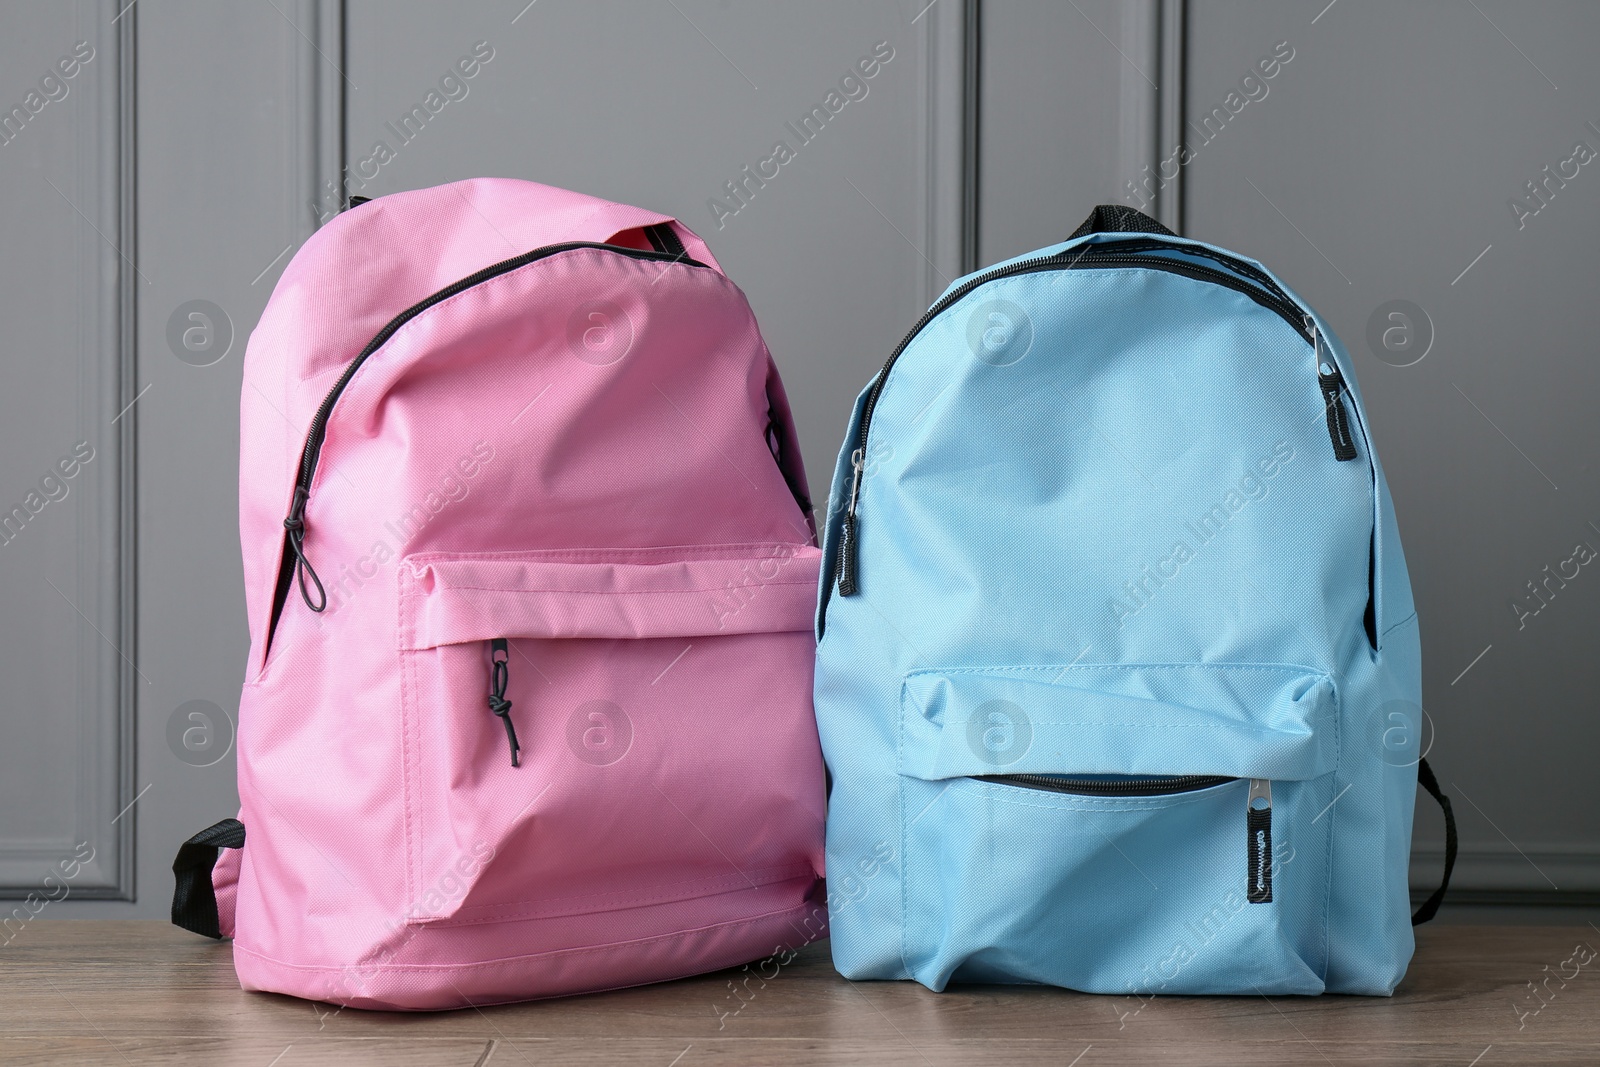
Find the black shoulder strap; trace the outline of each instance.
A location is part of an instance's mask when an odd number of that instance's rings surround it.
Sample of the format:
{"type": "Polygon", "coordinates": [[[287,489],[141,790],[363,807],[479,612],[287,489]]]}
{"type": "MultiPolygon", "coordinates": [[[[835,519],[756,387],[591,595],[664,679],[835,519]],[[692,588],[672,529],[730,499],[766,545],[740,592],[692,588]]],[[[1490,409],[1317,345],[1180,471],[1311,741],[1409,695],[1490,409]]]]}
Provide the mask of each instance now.
{"type": "Polygon", "coordinates": [[[1092,234],[1101,233],[1135,232],[1150,233],[1168,236],[1176,236],[1173,232],[1155,219],[1133,208],[1115,204],[1103,204],[1096,207],[1086,221],[1072,233],[1069,239],[1075,239],[1092,234]]]}
{"type": "Polygon", "coordinates": [[[170,919],[175,925],[210,938],[218,939],[222,937],[212,875],[222,848],[242,848],[245,842],[245,827],[239,820],[230,818],[221,821],[195,835],[181,845],[173,864],[175,887],[170,919]]]}
{"type": "Polygon", "coordinates": [[[1438,782],[1426,759],[1421,759],[1418,766],[1418,784],[1440,805],[1445,821],[1445,866],[1440,885],[1417,909],[1412,918],[1412,926],[1428,922],[1434,918],[1446,894],[1457,855],[1458,842],[1456,825],[1450,800],[1443,794],[1438,782]]]}

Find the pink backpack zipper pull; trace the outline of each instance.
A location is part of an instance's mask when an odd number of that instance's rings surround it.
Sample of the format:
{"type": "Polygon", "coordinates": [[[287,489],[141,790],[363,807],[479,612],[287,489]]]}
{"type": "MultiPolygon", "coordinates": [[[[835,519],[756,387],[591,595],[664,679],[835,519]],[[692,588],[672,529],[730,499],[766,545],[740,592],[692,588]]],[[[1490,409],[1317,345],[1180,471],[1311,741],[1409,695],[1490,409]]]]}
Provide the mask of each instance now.
{"type": "Polygon", "coordinates": [[[513,768],[520,766],[520,746],[510,714],[513,705],[505,696],[508,680],[508,641],[502,637],[490,641],[491,661],[490,691],[488,698],[488,708],[501,720],[507,734],[513,768]]]}

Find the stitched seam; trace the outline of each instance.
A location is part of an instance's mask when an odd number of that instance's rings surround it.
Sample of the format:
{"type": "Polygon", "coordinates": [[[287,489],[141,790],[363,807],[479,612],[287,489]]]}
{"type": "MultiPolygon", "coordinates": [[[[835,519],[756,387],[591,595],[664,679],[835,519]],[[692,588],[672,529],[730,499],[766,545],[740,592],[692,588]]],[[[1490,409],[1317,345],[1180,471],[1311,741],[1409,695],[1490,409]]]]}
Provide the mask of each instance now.
{"type": "Polygon", "coordinates": [[[446,584],[429,593],[402,593],[402,598],[415,599],[425,599],[445,593],[460,591],[479,591],[523,594],[556,594],[578,596],[616,596],[627,597],[643,595],[667,595],[693,593],[720,593],[745,588],[762,588],[776,586],[808,587],[816,584],[811,580],[793,581],[766,580],[739,585],[666,589],[620,590],[591,590],[519,587],[494,587],[446,584]]]}
{"type": "MultiPolygon", "coordinates": [[[[574,894],[560,897],[522,900],[480,905],[461,909],[453,915],[430,915],[418,916],[415,921],[426,923],[450,922],[463,913],[497,914],[528,906],[546,905],[558,906],[563,903],[597,898],[591,895],[574,894]]],[[[638,892],[681,886],[704,888],[716,887],[731,883],[738,887],[748,887],[748,883],[754,879],[729,875],[711,879],[685,879],[639,887],[638,892]]],[[[793,864],[755,869],[748,873],[755,875],[774,874],[757,881],[757,885],[769,884],[805,874],[810,867],[802,862],[793,864]]],[[[682,899],[682,894],[663,894],[654,896],[623,897],[610,901],[611,905],[620,906],[661,900],[682,899]]]]}
{"type": "Polygon", "coordinates": [[[1295,665],[1217,664],[1194,663],[1186,664],[1101,664],[981,667],[922,668],[907,673],[907,678],[964,674],[1007,675],[1011,674],[1074,671],[1130,672],[1169,671],[1209,671],[1224,670],[1257,673],[1283,673],[1297,675],[1309,674],[1330,678],[1328,671],[1295,665]]]}
{"type": "MultiPolygon", "coordinates": [[[[1071,726],[1122,727],[1142,729],[1206,729],[1229,730],[1246,728],[1275,736],[1284,732],[1267,727],[1244,723],[1200,723],[1166,724],[1093,721],[1061,721],[1032,719],[1033,726],[1071,726]]],[[[1337,720],[1337,713],[1331,713],[1307,721],[1315,723],[1329,722],[1337,720]]],[[[947,722],[946,727],[984,721],[978,720],[955,719],[947,722]]]]}
{"type": "MultiPolygon", "coordinates": [[[[512,907],[524,904],[549,904],[575,900],[594,899],[592,894],[572,894],[567,896],[503,902],[495,905],[479,905],[478,908],[491,908],[512,907]]],[[[734,875],[727,875],[712,879],[682,879],[638,887],[640,891],[687,885],[709,885],[738,880],[734,875]]],[[[748,869],[748,874],[763,874],[773,872],[788,872],[799,871],[803,873],[810,869],[808,864],[799,861],[787,864],[748,869]]],[[[767,879],[771,881],[782,879],[767,879]]]]}
{"type": "Polygon", "coordinates": [[[1334,877],[1333,864],[1335,833],[1337,814],[1333,809],[1339,796],[1337,789],[1342,769],[1342,730],[1335,726],[1335,766],[1331,786],[1334,790],[1334,798],[1327,813],[1328,823],[1326,831],[1323,908],[1322,912],[1323,952],[1322,981],[1325,988],[1331,964],[1330,954],[1331,944],[1330,919],[1331,900],[1334,877]]]}
{"type": "Polygon", "coordinates": [[[773,885],[814,874],[809,864],[793,864],[788,867],[762,867],[771,877],[717,878],[701,881],[668,881],[661,886],[680,885],[689,887],[678,893],[663,893],[652,896],[622,897],[605,902],[606,906],[584,912],[553,912],[562,901],[582,901],[580,896],[553,897],[547,901],[508,901],[504,904],[484,904],[469,912],[464,919],[460,911],[452,915],[421,915],[416,921],[430,925],[465,925],[479,921],[504,921],[538,917],[539,907],[522,907],[522,905],[554,905],[546,915],[550,918],[581,917],[585,915],[604,915],[609,912],[623,912],[641,904],[658,904],[663,901],[686,901],[700,897],[721,896],[729,891],[773,885]]]}
{"type": "Polygon", "coordinates": [[[1096,802],[1088,798],[1076,798],[1066,794],[1060,795],[1067,800],[1059,804],[1045,804],[1006,797],[995,791],[1018,788],[975,781],[967,779],[956,779],[957,783],[964,782],[995,802],[1047,811],[1077,811],[1089,813],[1123,813],[1149,811],[1164,811],[1176,807],[1196,804],[1214,800],[1215,796],[1205,794],[1239,785],[1243,778],[1198,791],[1191,795],[1175,794],[1173,798],[1162,798],[1163,802],[1151,801],[1147,803],[1132,804],[1113,802],[1118,806],[1108,806],[1103,802],[1096,802]]]}
{"type": "MultiPolygon", "coordinates": [[[[575,248],[539,258],[462,290],[430,306],[409,319],[387,338],[373,355],[392,344],[399,337],[422,328],[417,325],[441,313],[439,309],[448,307],[470,295],[478,295],[512,284],[523,271],[571,258],[602,259],[609,261],[614,258],[625,261],[625,269],[640,269],[646,261],[594,248],[575,248]]],[[[726,288],[738,292],[729,279],[713,269],[702,272],[715,276],[726,288]]],[[[365,362],[357,371],[358,375],[367,366],[365,362]]]]}
{"type": "MultiPolygon", "coordinates": [[[[642,264],[648,261],[595,248],[584,248],[580,247],[545,256],[480,282],[431,305],[411,318],[387,338],[371,355],[376,355],[402,335],[413,331],[413,324],[429,319],[438,309],[450,306],[469,294],[480,293],[509,284],[522,272],[531,268],[569,257],[576,258],[580,256],[584,258],[613,257],[624,260],[629,264],[642,264]]],[[[358,356],[361,348],[342,362],[311,374],[294,378],[295,383],[302,385],[324,375],[332,374],[336,370],[342,373],[343,369],[358,356]]],[[[729,289],[742,296],[732,282],[713,267],[703,272],[717,277],[729,289]]],[[[357,375],[367,366],[364,362],[357,375]]],[[[444,288],[456,282],[451,282],[438,288],[444,288]]],[[[462,277],[467,277],[477,271],[472,271],[462,277]]],[[[524,249],[524,254],[535,249],[524,249]]],[[[551,244],[566,243],[561,241],[555,241],[551,244]]],[[[347,386],[354,384],[354,378],[347,386]]],[[[483,266],[493,266],[492,262],[483,266]]]]}
{"type": "MultiPolygon", "coordinates": [[[[420,858],[413,835],[413,815],[412,810],[415,788],[413,777],[412,759],[415,753],[411,742],[412,708],[414,693],[414,681],[409,674],[411,666],[406,652],[402,648],[396,650],[401,697],[400,736],[402,747],[402,790],[401,807],[406,857],[404,883],[405,900],[416,901],[416,881],[420,866],[420,858]]],[[[404,632],[404,615],[397,597],[396,610],[397,633],[404,632]]]]}
{"type": "MultiPolygon", "coordinates": [[[[419,553],[404,557],[405,561],[426,562],[477,561],[481,560],[496,561],[559,562],[572,558],[587,563],[600,564],[632,556],[646,556],[670,553],[708,554],[694,561],[734,561],[776,558],[798,559],[804,557],[805,552],[770,551],[757,555],[709,555],[734,550],[797,548],[821,553],[813,546],[805,543],[775,542],[734,542],[728,543],[654,546],[633,548],[556,549],[508,552],[441,552],[419,553]]],[[[675,557],[662,562],[669,564],[681,561],[675,557]]]]}
{"type": "Polygon", "coordinates": [[[416,870],[419,881],[416,887],[417,895],[412,901],[420,899],[422,892],[420,879],[428,840],[430,819],[430,805],[426,791],[430,788],[429,776],[425,774],[429,753],[429,742],[422,705],[425,689],[422,681],[423,663],[420,654],[409,653],[413,695],[413,713],[411,725],[414,753],[414,763],[418,802],[413,814],[412,829],[416,854],[416,870]]]}
{"type": "MultiPolygon", "coordinates": [[[[903,975],[909,977],[913,974],[907,957],[909,930],[909,898],[910,854],[908,850],[910,834],[910,826],[907,817],[905,780],[903,775],[895,774],[894,779],[899,798],[901,859],[900,882],[901,908],[899,918],[899,952],[903,975]]],[[[900,715],[897,722],[897,755],[896,767],[902,766],[904,757],[905,730],[904,715],[900,715]]],[[[936,796],[934,803],[941,797],[936,796]]]]}
{"type": "Polygon", "coordinates": [[[778,872],[762,878],[726,876],[722,878],[697,882],[663,883],[662,887],[673,885],[686,885],[691,887],[680,892],[627,898],[609,901],[602,907],[579,911],[561,911],[558,902],[585,899],[579,896],[555,898],[549,901],[519,901],[496,905],[484,905],[464,915],[460,912],[447,916],[418,916],[412,924],[442,928],[541,918],[563,918],[605,914],[645,905],[713,897],[752,888],[758,888],[815,876],[808,864],[798,863],[785,868],[765,868],[760,870],[778,872]],[[541,908],[536,905],[552,905],[541,908]]]}
{"type": "MultiPolygon", "coordinates": [[[[402,336],[421,328],[418,324],[430,321],[438,309],[448,307],[464,297],[481,294],[510,284],[526,269],[583,253],[589,258],[603,255],[608,257],[616,255],[591,248],[577,248],[541,258],[479,283],[434,304],[411,318],[388,337],[371,355],[375,356],[402,336]]],[[[327,450],[326,432],[318,464],[308,491],[314,496],[325,481],[327,464],[321,462],[321,454],[327,450]]],[[[363,383],[369,375],[362,375],[371,362],[370,356],[357,369],[341,394],[341,398],[357,385],[358,377],[363,383]]],[[[358,351],[336,367],[297,379],[300,385],[338,369],[341,375],[344,368],[359,355],[358,351]]],[[[715,276],[722,285],[743,300],[743,294],[719,270],[709,269],[702,272],[715,276]]],[[[641,266],[645,261],[619,256],[628,263],[641,266]]],[[[330,419],[327,428],[333,427],[330,419]]]]}
{"type": "Polygon", "coordinates": [[[551,950],[503,959],[459,964],[369,964],[359,961],[339,966],[293,964],[284,962],[242,946],[235,939],[234,950],[275,966],[296,971],[329,974],[347,974],[353,971],[380,973],[390,972],[429,973],[521,966],[529,960],[619,951],[688,937],[696,934],[717,932],[765,923],[773,919],[802,912],[812,905],[809,901],[800,905],[779,909],[750,918],[678,931],[668,934],[602,945],[551,950]]]}
{"type": "Polygon", "coordinates": [[[396,605],[397,612],[396,645],[402,653],[411,649],[416,643],[416,627],[410,623],[407,617],[406,604],[415,594],[408,592],[416,581],[404,567],[399,567],[396,573],[398,587],[396,605]]]}

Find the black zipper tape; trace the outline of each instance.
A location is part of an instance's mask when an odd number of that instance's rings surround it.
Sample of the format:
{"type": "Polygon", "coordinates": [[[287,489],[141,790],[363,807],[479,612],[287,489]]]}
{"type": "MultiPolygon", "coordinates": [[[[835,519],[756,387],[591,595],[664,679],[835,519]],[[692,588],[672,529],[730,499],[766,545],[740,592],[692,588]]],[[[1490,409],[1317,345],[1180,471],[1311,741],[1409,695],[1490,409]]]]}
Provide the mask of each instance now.
{"type": "MultiPolygon", "coordinates": [[[[1315,333],[1307,331],[1305,312],[1267,274],[1252,265],[1216,251],[1145,238],[1117,242],[1093,244],[1051,255],[1014,263],[983,273],[965,282],[934,303],[898,343],[874,381],[864,407],[854,455],[866,456],[872,417],[893,366],[912,340],[936,317],[983,284],[1006,277],[1060,270],[1121,268],[1158,270],[1213,284],[1239,292],[1282,318],[1315,348],[1315,333]],[[1228,269],[1220,269],[1172,257],[1172,253],[1208,258],[1228,269]]],[[[860,590],[856,566],[856,505],[861,477],[859,466],[853,476],[851,501],[842,522],[836,569],[839,595],[851,596],[860,590]]],[[[1354,444],[1342,399],[1343,383],[1335,368],[1332,375],[1339,391],[1330,398],[1319,371],[1319,386],[1329,413],[1329,429],[1336,460],[1354,459],[1354,444]]]]}
{"type": "Polygon", "coordinates": [[[1115,797],[1164,796],[1202,790],[1240,780],[1229,776],[1195,775],[1142,779],[1086,780],[1034,774],[974,776],[973,780],[1073,795],[1115,797]]]}
{"type": "Polygon", "coordinates": [[[655,251],[677,258],[682,258],[686,253],[686,248],[673,229],[671,223],[660,223],[645,228],[644,232],[655,251]]]}
{"type": "Polygon", "coordinates": [[[266,640],[268,650],[292,585],[298,577],[303,599],[312,612],[324,611],[328,602],[321,582],[302,548],[305,535],[304,514],[330,416],[337,402],[360,367],[406,323],[437,304],[464,291],[529,264],[571,250],[594,249],[629,258],[707,269],[707,265],[684,255],[682,244],[664,223],[647,231],[665,230],[666,237],[654,232],[652,242],[670,240],[677,252],[645,250],[594,242],[569,242],[541,247],[483,268],[423,298],[391,318],[347,365],[321,402],[308,428],[289,514],[285,520],[285,537],[266,640]],[[314,604],[307,587],[307,575],[320,593],[314,604]]]}

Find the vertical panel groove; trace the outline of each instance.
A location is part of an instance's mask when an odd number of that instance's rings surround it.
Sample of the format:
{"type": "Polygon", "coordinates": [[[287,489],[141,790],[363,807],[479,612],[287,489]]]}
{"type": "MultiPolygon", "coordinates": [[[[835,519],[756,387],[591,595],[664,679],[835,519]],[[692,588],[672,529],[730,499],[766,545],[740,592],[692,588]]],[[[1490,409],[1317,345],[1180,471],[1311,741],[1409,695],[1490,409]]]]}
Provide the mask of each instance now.
{"type": "MultiPolygon", "coordinates": [[[[117,561],[115,581],[117,643],[126,656],[118,656],[116,702],[119,779],[116,787],[118,850],[115,891],[107,895],[124,900],[135,900],[137,811],[132,810],[137,793],[137,661],[137,453],[136,449],[138,373],[137,342],[137,272],[122,263],[118,273],[116,358],[118,366],[117,412],[127,412],[118,422],[117,561]]],[[[117,68],[117,234],[124,256],[135,265],[138,261],[137,230],[137,181],[136,10],[127,10],[117,22],[115,49],[117,68]]],[[[114,17],[117,3],[106,4],[114,17]]]]}
{"type": "Polygon", "coordinates": [[[971,106],[977,91],[973,71],[977,0],[966,0],[958,4],[938,4],[925,9],[917,24],[923,36],[920,54],[923,106],[919,119],[920,156],[924,160],[922,193],[924,202],[923,235],[929,264],[924,268],[924,303],[931,303],[954,278],[971,270],[976,253],[975,236],[975,157],[970,136],[977,122],[971,106]]]}
{"type": "MultiPolygon", "coordinates": [[[[61,282],[79,301],[67,347],[76,369],[75,426],[62,425],[94,449],[95,465],[79,468],[72,533],[71,579],[39,573],[40,594],[74,623],[73,669],[42,665],[58,683],[55,690],[77,726],[73,753],[66,765],[41,770],[70,781],[71,808],[62,816],[59,834],[0,836],[0,899],[37,899],[44,890],[43,877],[85,845],[94,850],[70,881],[71,897],[86,900],[134,900],[137,750],[136,538],[137,496],[135,449],[138,368],[135,331],[139,276],[134,218],[135,12],[122,10],[116,0],[79,0],[69,8],[73,35],[94,49],[71,82],[80,94],[74,115],[52,113],[43,121],[75,124],[72,172],[51,182],[45,157],[39,156],[38,189],[43,199],[59,195],[76,239],[75,276],[61,282]]],[[[12,152],[44,151],[33,133],[12,152]]]]}
{"type": "Polygon", "coordinates": [[[301,0],[296,9],[297,23],[303,29],[289,41],[294,54],[295,128],[290,131],[297,163],[290,180],[297,207],[292,225],[294,240],[303,240],[346,206],[348,194],[344,179],[345,153],[345,0],[301,0]]]}
{"type": "Polygon", "coordinates": [[[982,17],[981,0],[965,0],[963,26],[962,192],[961,273],[969,273],[978,269],[980,215],[979,211],[981,149],[982,17]]]}
{"type": "Polygon", "coordinates": [[[1157,195],[1157,219],[1177,233],[1184,233],[1183,167],[1177,166],[1170,179],[1161,170],[1164,159],[1178,157],[1177,147],[1184,139],[1185,106],[1186,0],[1160,0],[1158,27],[1159,47],[1158,104],[1155,170],[1164,182],[1157,195]]]}

